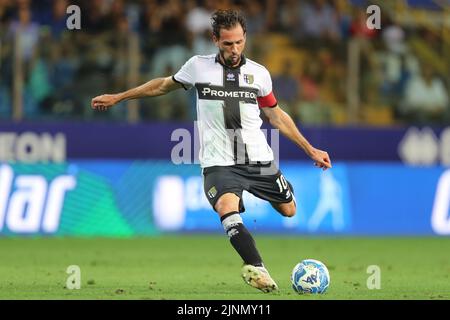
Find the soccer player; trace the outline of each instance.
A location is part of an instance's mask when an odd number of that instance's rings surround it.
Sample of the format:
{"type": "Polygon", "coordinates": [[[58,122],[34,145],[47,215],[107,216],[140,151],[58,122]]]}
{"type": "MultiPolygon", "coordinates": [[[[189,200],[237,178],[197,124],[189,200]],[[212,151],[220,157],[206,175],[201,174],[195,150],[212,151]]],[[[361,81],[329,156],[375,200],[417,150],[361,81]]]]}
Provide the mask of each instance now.
{"type": "Polygon", "coordinates": [[[260,109],[272,125],[306,152],[316,166],[324,169],[331,168],[331,162],[327,153],[312,146],[299,131],[290,116],[279,107],[272,89],[271,76],[265,67],[249,59],[243,55],[246,39],[246,25],[244,17],[238,12],[233,10],[217,10],[212,17],[213,40],[218,49],[218,55],[197,55],[188,60],[175,75],[163,78],[156,78],[140,86],[118,94],[105,94],[92,99],[91,107],[102,112],[123,100],[163,95],[179,88],[189,89],[195,88],[197,95],[197,108],[200,149],[199,158],[204,179],[204,191],[211,205],[218,214],[232,245],[244,262],[241,274],[246,283],[264,292],[278,290],[276,283],[270,276],[257,249],[254,239],[244,225],[240,214],[245,210],[242,198],[243,189],[268,202],[284,217],[293,217],[296,212],[296,205],[292,187],[275,165],[273,153],[261,129],[260,109]]]}

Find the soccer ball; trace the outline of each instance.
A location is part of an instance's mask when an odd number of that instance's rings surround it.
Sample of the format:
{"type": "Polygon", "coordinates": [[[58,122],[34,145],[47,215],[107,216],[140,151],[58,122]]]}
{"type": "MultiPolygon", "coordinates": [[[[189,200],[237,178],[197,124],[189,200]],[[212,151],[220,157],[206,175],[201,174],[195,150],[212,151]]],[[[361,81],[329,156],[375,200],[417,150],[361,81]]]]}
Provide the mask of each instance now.
{"type": "Polygon", "coordinates": [[[316,260],[310,259],[306,259],[297,264],[293,269],[291,276],[291,281],[293,288],[296,292],[300,294],[307,293],[322,294],[326,292],[327,288],[329,287],[330,279],[329,273],[327,267],[321,262],[316,260]]]}

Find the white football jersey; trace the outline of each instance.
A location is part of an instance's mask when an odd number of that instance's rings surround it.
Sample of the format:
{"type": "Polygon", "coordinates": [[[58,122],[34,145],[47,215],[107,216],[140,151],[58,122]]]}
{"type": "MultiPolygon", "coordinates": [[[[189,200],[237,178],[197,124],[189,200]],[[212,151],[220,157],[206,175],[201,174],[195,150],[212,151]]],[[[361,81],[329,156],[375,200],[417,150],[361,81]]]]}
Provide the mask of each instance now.
{"type": "Polygon", "coordinates": [[[270,75],[266,68],[248,59],[242,55],[240,65],[234,68],[223,65],[220,61],[218,55],[197,55],[188,60],[173,77],[174,81],[181,83],[185,89],[195,88],[197,96],[197,120],[200,144],[199,158],[201,167],[224,166],[262,162],[268,162],[274,159],[272,151],[261,128],[260,107],[274,107],[278,104],[272,93],[272,83],[270,75]]]}

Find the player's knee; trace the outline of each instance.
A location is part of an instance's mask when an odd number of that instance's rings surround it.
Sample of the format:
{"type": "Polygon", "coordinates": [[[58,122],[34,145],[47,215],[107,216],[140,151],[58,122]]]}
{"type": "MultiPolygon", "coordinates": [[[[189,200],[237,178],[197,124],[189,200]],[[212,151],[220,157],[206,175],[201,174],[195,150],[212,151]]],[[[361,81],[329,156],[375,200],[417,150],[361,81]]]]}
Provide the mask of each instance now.
{"type": "Polygon", "coordinates": [[[239,211],[239,197],[238,197],[234,194],[226,194],[224,195],[223,195],[219,198],[214,206],[214,209],[220,214],[225,214],[229,212],[235,211],[239,211]]]}
{"type": "Polygon", "coordinates": [[[232,203],[225,201],[221,201],[219,200],[216,204],[214,208],[215,208],[216,212],[220,213],[218,214],[223,214],[234,211],[238,211],[238,209],[236,205],[232,203]]]}
{"type": "Polygon", "coordinates": [[[294,217],[296,213],[296,209],[295,205],[290,205],[285,207],[284,207],[281,212],[283,216],[288,217],[294,217]]]}

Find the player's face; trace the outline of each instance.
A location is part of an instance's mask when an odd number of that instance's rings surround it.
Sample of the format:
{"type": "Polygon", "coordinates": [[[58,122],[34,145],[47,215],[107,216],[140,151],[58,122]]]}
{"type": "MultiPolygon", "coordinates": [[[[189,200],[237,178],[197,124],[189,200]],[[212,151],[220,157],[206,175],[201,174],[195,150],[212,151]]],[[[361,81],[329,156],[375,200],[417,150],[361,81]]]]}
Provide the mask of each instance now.
{"type": "Polygon", "coordinates": [[[214,41],[219,50],[220,55],[223,63],[226,65],[233,67],[239,65],[241,59],[241,55],[244,49],[245,45],[246,37],[242,28],[239,23],[238,25],[228,30],[223,28],[220,31],[220,38],[214,37],[214,41]]]}

